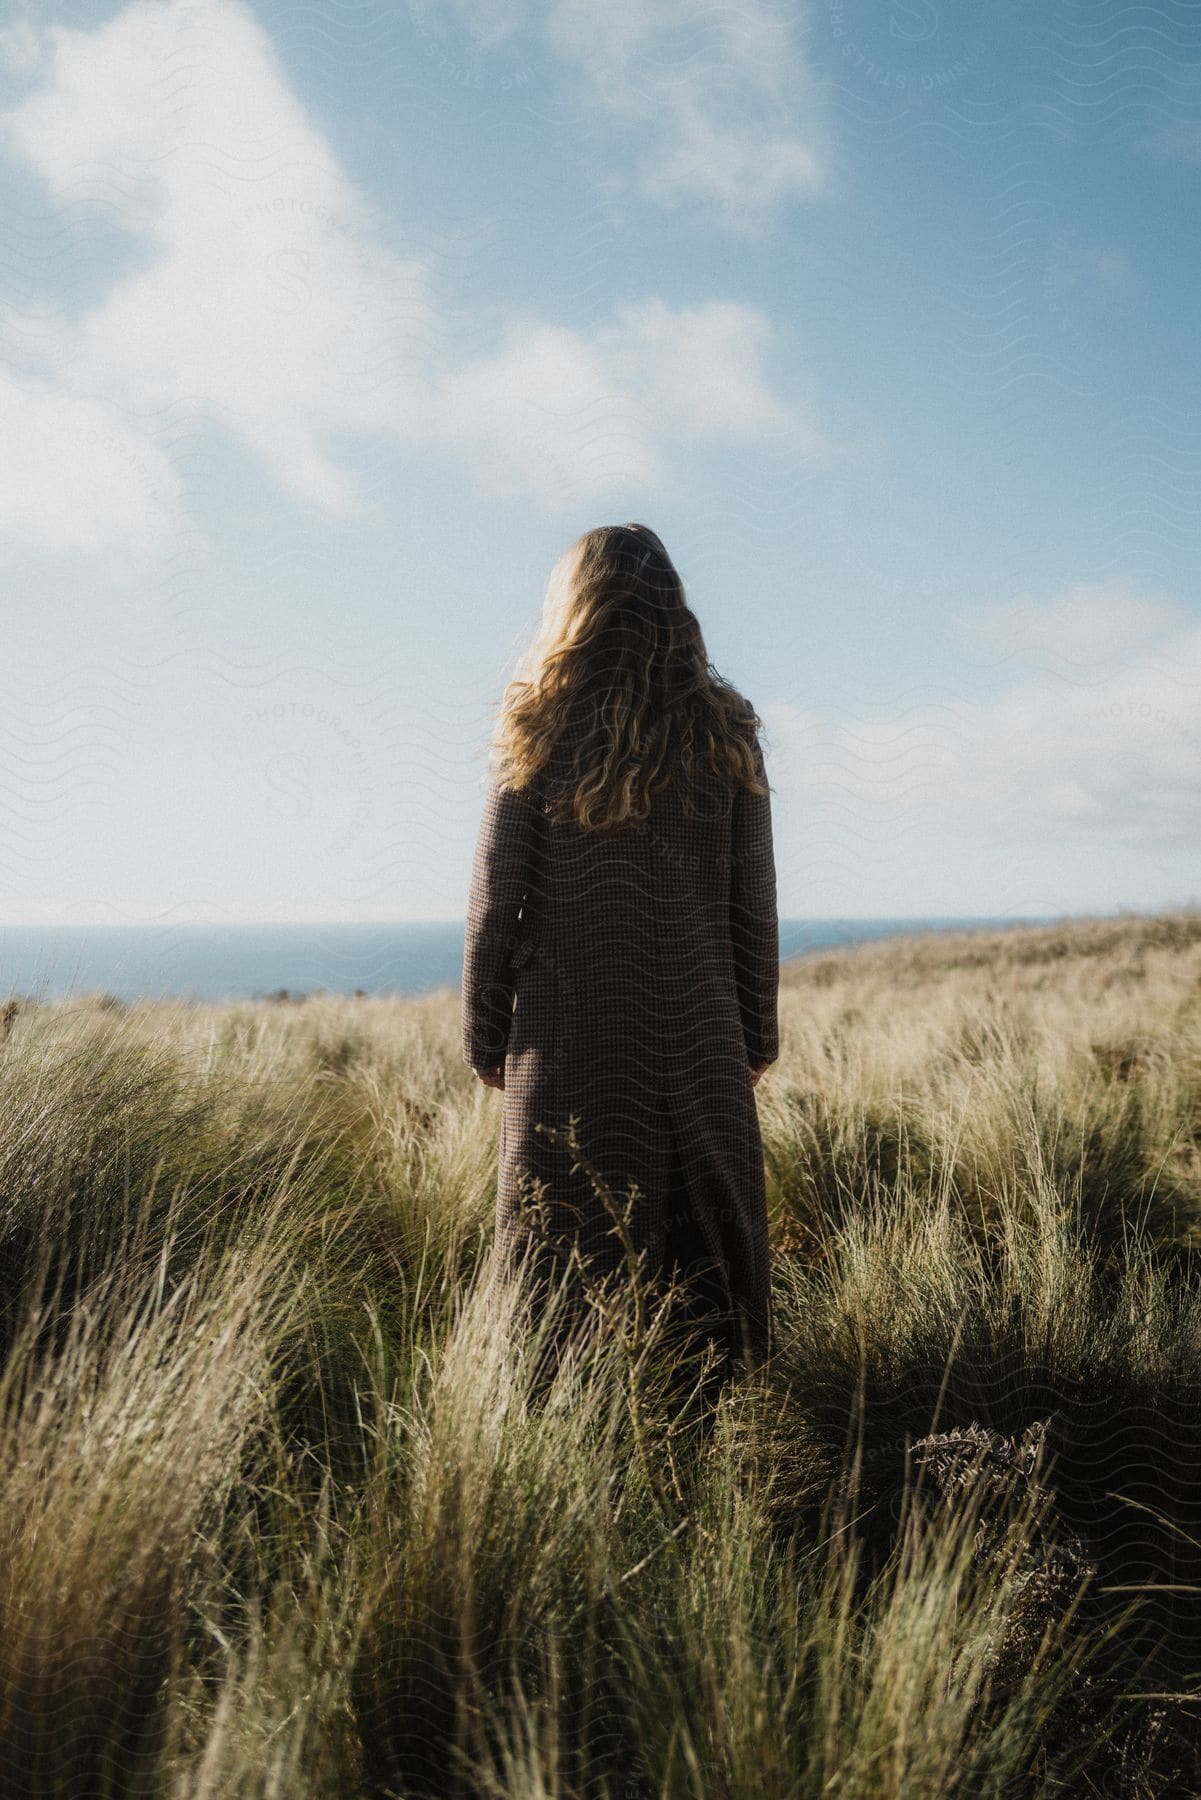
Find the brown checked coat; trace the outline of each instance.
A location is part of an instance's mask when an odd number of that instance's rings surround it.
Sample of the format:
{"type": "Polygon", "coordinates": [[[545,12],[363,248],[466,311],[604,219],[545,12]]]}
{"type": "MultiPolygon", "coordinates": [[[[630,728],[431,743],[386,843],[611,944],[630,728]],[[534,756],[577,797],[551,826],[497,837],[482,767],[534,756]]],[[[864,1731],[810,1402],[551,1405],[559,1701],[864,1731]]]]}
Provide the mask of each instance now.
{"type": "Polygon", "coordinates": [[[771,1351],[768,1236],[762,1142],[749,1064],[777,1058],[778,928],[770,801],[708,774],[652,797],[650,820],[601,834],[549,819],[542,802],[562,746],[528,790],[489,788],[475,854],[468,906],[462,997],[462,1055],[477,1072],[503,1067],[505,1077],[492,1282],[498,1282],[532,1232],[541,1244],[578,1245],[588,1267],[604,1274],[628,1266],[613,1218],[568,1147],[537,1125],[564,1131],[572,1114],[579,1148],[629,1214],[629,1234],[652,1270],[663,1270],[674,1242],[703,1246],[718,1273],[729,1353],[756,1363],[771,1351]]]}

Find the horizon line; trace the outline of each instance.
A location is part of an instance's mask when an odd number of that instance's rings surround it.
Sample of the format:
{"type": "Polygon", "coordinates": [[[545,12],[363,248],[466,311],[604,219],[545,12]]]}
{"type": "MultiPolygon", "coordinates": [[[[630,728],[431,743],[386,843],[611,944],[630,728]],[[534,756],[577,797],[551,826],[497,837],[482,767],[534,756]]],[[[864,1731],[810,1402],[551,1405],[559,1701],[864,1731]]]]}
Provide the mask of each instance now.
{"type": "MultiPolygon", "coordinates": [[[[160,919],[112,919],[0,920],[0,931],[98,929],[131,930],[204,928],[219,930],[352,928],[394,930],[416,927],[465,928],[466,914],[447,916],[395,919],[358,919],[345,917],[216,919],[199,917],[160,919]]],[[[1184,901],[1145,905],[1122,903],[1100,909],[1064,909],[1048,912],[894,912],[779,914],[779,926],[827,923],[925,922],[929,921],[1041,923],[1065,922],[1072,919],[1109,919],[1128,915],[1152,917],[1201,909],[1201,899],[1193,898],[1184,901]]]]}

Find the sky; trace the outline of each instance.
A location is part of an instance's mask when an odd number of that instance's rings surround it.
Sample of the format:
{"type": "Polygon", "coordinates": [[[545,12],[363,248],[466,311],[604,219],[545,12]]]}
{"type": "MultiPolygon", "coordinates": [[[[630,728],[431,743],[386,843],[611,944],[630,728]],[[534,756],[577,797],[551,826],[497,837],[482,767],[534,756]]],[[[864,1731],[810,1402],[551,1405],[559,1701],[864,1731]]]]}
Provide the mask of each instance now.
{"type": "Polygon", "coordinates": [[[9,6],[0,29],[0,701],[0,923],[462,919],[495,711],[561,551],[591,525],[640,519],[660,533],[681,573],[714,667],[750,697],[764,722],[781,916],[1061,915],[1201,903],[1201,374],[1196,321],[1201,254],[1201,11],[1192,0],[1026,0],[988,7],[960,0],[251,0],[44,0],[9,6]]]}

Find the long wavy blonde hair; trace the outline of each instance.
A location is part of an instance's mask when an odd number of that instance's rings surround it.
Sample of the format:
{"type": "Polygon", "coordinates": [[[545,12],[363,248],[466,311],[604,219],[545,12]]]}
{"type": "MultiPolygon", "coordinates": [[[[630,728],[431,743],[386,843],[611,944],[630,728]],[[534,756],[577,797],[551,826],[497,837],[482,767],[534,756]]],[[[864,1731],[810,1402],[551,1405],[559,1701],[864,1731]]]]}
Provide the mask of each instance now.
{"type": "Polygon", "coordinates": [[[658,535],[638,523],[594,528],[577,539],[557,561],[548,582],[539,630],[503,691],[490,761],[499,785],[523,789],[543,770],[570,723],[568,772],[546,799],[549,814],[593,831],[646,821],[652,795],[703,766],[760,794],[766,791],[755,760],[761,720],[752,705],[711,666],[698,620],[687,603],[684,585],[658,535]]]}

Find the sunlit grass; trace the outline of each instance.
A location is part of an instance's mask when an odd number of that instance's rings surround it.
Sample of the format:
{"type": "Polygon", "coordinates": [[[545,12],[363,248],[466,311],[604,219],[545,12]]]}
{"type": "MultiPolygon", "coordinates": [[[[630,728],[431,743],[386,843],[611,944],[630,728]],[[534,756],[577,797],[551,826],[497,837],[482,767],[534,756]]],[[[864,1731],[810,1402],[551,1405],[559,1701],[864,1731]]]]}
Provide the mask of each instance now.
{"type": "Polygon", "coordinates": [[[765,1375],[729,1385],[708,1434],[684,1426],[667,1397],[671,1315],[621,1294],[549,1384],[537,1371],[555,1316],[523,1322],[518,1291],[484,1305],[501,1101],[460,1063],[457,996],[122,1008],[97,998],[9,1009],[0,1048],[0,1482],[0,1766],[4,1791],[37,1795],[566,1796],[1149,1794],[1200,1789],[1201,1528],[1201,917],[1184,915],[884,943],[802,959],[782,976],[780,1061],[757,1087],[769,1182],[779,1355],[765,1375]],[[1043,1420],[1046,1443],[1035,1461],[1006,1457],[1043,1420]]]}

